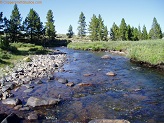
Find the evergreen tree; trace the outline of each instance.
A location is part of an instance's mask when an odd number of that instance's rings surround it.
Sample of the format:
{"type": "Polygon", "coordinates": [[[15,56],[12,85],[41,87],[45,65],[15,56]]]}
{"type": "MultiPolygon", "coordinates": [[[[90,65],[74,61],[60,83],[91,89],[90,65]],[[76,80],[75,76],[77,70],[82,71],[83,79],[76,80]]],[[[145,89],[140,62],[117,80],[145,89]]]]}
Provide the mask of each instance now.
{"type": "Polygon", "coordinates": [[[105,26],[104,28],[104,23],[100,14],[99,13],[98,20],[98,40],[101,41],[103,40],[104,36],[104,30],[105,26]]]}
{"type": "Polygon", "coordinates": [[[72,25],[70,25],[68,31],[68,33],[66,35],[69,37],[67,38],[72,38],[74,33],[73,34],[73,29],[72,25]]]}
{"type": "Polygon", "coordinates": [[[122,41],[126,40],[126,36],[125,36],[127,28],[125,21],[125,20],[126,19],[122,18],[120,26],[120,30],[119,28],[120,32],[120,38],[122,41]]]}
{"type": "Polygon", "coordinates": [[[32,43],[32,41],[35,37],[37,34],[37,38],[41,38],[40,37],[42,34],[44,30],[43,31],[42,21],[41,23],[40,18],[36,11],[35,11],[32,9],[30,9],[30,11],[26,18],[24,22],[24,28],[28,36],[30,36],[30,40],[32,43]]]}
{"type": "Polygon", "coordinates": [[[78,31],[78,36],[82,38],[82,37],[86,36],[86,26],[87,26],[85,21],[85,17],[83,12],[80,13],[82,14],[80,14],[78,23],[79,25],[77,29],[78,31]]]}
{"type": "Polygon", "coordinates": [[[88,30],[90,35],[89,36],[92,41],[97,41],[98,39],[99,23],[98,18],[97,19],[96,15],[93,15],[92,19],[91,17],[91,22],[89,22],[89,26],[88,30]]]}
{"type": "Polygon", "coordinates": [[[147,40],[148,38],[148,34],[146,28],[146,26],[144,24],[142,31],[142,40],[147,40]]]}
{"type": "Polygon", "coordinates": [[[13,8],[12,13],[10,17],[9,24],[9,29],[10,37],[12,42],[17,42],[18,41],[21,29],[21,24],[22,18],[21,20],[21,15],[18,8],[16,4],[14,6],[14,10],[13,8]]]}
{"type": "Polygon", "coordinates": [[[134,41],[138,41],[139,40],[138,35],[138,29],[133,27],[132,30],[132,36],[133,34],[132,40],[134,41]]]}
{"type": "Polygon", "coordinates": [[[119,40],[119,27],[114,23],[113,22],[112,28],[110,30],[110,36],[111,40],[115,41],[118,40],[119,40]]]}
{"type": "Polygon", "coordinates": [[[138,40],[142,40],[142,34],[140,24],[138,27],[138,40]]]}
{"type": "Polygon", "coordinates": [[[126,35],[125,33],[126,40],[132,40],[133,35],[132,34],[132,30],[129,24],[127,27],[126,35]]]}
{"type": "Polygon", "coordinates": [[[46,36],[50,37],[49,38],[49,40],[54,39],[56,37],[56,33],[54,24],[54,20],[53,17],[54,19],[52,10],[49,10],[46,17],[47,18],[46,27],[45,25],[46,29],[46,36]]]}
{"type": "Polygon", "coordinates": [[[104,34],[103,41],[107,41],[108,39],[108,29],[106,25],[104,28],[104,34]]]}
{"type": "Polygon", "coordinates": [[[150,39],[161,39],[162,37],[162,33],[160,25],[158,23],[156,18],[154,16],[152,26],[150,30],[149,35],[150,39]]]}
{"type": "Polygon", "coordinates": [[[0,12],[0,32],[3,32],[4,24],[3,23],[4,21],[3,16],[3,12],[0,12]]]}

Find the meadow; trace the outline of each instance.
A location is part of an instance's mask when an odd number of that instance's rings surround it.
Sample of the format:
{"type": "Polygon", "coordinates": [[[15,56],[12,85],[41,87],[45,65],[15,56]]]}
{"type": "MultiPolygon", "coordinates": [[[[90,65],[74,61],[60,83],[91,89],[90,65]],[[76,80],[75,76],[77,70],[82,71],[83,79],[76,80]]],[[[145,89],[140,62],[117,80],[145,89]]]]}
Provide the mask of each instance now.
{"type": "Polygon", "coordinates": [[[151,65],[155,65],[162,64],[164,63],[164,40],[160,39],[162,40],[151,40],[133,41],[110,41],[106,42],[102,41],[90,42],[72,42],[68,44],[68,48],[77,49],[85,50],[89,50],[90,49],[94,51],[107,50],[121,51],[126,52],[126,55],[127,57],[136,61],[140,61],[151,64],[151,65]]]}

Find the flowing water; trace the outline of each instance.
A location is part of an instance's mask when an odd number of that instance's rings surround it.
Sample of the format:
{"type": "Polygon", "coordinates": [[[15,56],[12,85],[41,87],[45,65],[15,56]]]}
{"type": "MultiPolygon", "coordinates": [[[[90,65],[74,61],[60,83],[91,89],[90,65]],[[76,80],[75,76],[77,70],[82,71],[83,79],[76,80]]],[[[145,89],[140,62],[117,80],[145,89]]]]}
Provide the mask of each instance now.
{"type": "MultiPolygon", "coordinates": [[[[30,96],[47,97],[56,97],[60,96],[62,100],[57,106],[51,107],[44,107],[32,109],[44,117],[44,118],[39,121],[48,123],[51,122],[79,122],[86,123],[93,119],[100,119],[104,118],[109,119],[124,119],[129,121],[132,123],[164,123],[164,73],[154,70],[147,68],[143,68],[134,64],[130,63],[128,59],[124,57],[116,55],[113,55],[107,52],[91,52],[87,51],[75,50],[64,48],[56,48],[62,51],[67,53],[68,59],[63,67],[65,71],[61,72],[55,73],[56,78],[66,78],[70,82],[75,83],[75,86],[71,87],[59,83],[55,80],[51,82],[36,86],[34,89],[34,91],[29,94],[25,94],[20,91],[13,93],[19,97],[25,102],[30,96]],[[101,59],[101,57],[106,54],[110,55],[113,59],[101,59]],[[111,71],[117,74],[116,76],[107,76],[106,73],[111,71]],[[82,86],[77,85],[80,83],[87,83],[82,86]],[[89,74],[89,76],[84,76],[85,74],[89,74]]],[[[3,108],[4,112],[13,111],[9,108],[3,108]]],[[[23,112],[18,112],[16,113],[20,114],[23,112]]],[[[26,114],[29,112],[24,112],[22,113],[26,114]]]]}

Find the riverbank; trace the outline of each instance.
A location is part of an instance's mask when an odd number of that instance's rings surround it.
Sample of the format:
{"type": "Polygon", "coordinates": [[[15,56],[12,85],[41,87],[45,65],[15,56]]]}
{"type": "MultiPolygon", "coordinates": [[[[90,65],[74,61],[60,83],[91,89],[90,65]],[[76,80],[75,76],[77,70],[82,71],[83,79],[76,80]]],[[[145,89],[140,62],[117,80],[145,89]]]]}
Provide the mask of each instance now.
{"type": "Polygon", "coordinates": [[[164,40],[147,40],[143,41],[118,41],[100,42],[72,42],[68,44],[68,48],[86,50],[99,51],[103,50],[108,51],[117,51],[124,52],[127,57],[131,59],[131,61],[142,64],[144,63],[145,66],[157,68],[164,70],[164,56],[164,40]]]}

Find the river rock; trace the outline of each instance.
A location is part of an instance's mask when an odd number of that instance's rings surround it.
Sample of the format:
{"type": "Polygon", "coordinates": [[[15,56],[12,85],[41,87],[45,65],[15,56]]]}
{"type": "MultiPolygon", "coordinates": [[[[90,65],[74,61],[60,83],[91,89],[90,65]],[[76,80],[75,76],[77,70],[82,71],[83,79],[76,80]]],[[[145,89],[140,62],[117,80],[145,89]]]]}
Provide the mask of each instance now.
{"type": "Polygon", "coordinates": [[[74,86],[74,83],[72,82],[70,82],[65,85],[71,87],[74,86]]]}
{"type": "Polygon", "coordinates": [[[83,87],[88,86],[92,86],[94,84],[90,83],[79,83],[78,86],[83,87]]]}
{"type": "Polygon", "coordinates": [[[68,83],[68,80],[67,79],[59,78],[57,81],[63,84],[64,84],[68,83]]]}
{"type": "Polygon", "coordinates": [[[116,76],[116,73],[112,72],[109,72],[105,74],[108,76],[116,76]]]}
{"type": "Polygon", "coordinates": [[[31,97],[27,100],[27,104],[25,104],[32,107],[43,106],[50,105],[54,105],[58,103],[59,102],[61,101],[59,99],[51,98],[39,98],[35,97],[31,97]]]}
{"type": "Polygon", "coordinates": [[[104,59],[110,59],[112,58],[108,55],[105,55],[100,58],[104,59]]]}
{"type": "Polygon", "coordinates": [[[9,99],[2,100],[3,105],[4,104],[11,105],[18,105],[22,104],[22,101],[20,99],[8,98],[9,99]]]}
{"type": "Polygon", "coordinates": [[[28,119],[29,120],[37,120],[38,118],[38,114],[34,112],[33,112],[29,114],[28,119]]]}
{"type": "Polygon", "coordinates": [[[42,80],[38,80],[34,83],[37,84],[42,84],[44,82],[42,80]]]}
{"type": "Polygon", "coordinates": [[[83,74],[83,76],[87,77],[92,75],[94,74],[83,74]]]}
{"type": "Polygon", "coordinates": [[[22,105],[17,105],[13,108],[16,110],[20,110],[18,109],[22,108],[22,105]]]}
{"type": "Polygon", "coordinates": [[[23,107],[18,110],[20,111],[29,111],[31,109],[28,107],[23,107]]]}
{"type": "Polygon", "coordinates": [[[25,93],[29,93],[33,91],[33,89],[31,88],[24,90],[25,93]]]}
{"type": "Polygon", "coordinates": [[[54,76],[53,75],[49,75],[48,78],[48,80],[54,80],[54,76]]]}
{"type": "Polygon", "coordinates": [[[104,119],[94,119],[96,120],[92,120],[88,123],[131,123],[129,121],[125,120],[118,120],[104,119]]]}
{"type": "Polygon", "coordinates": [[[12,113],[6,117],[1,123],[20,123],[20,119],[21,120],[16,114],[12,113]]]}

